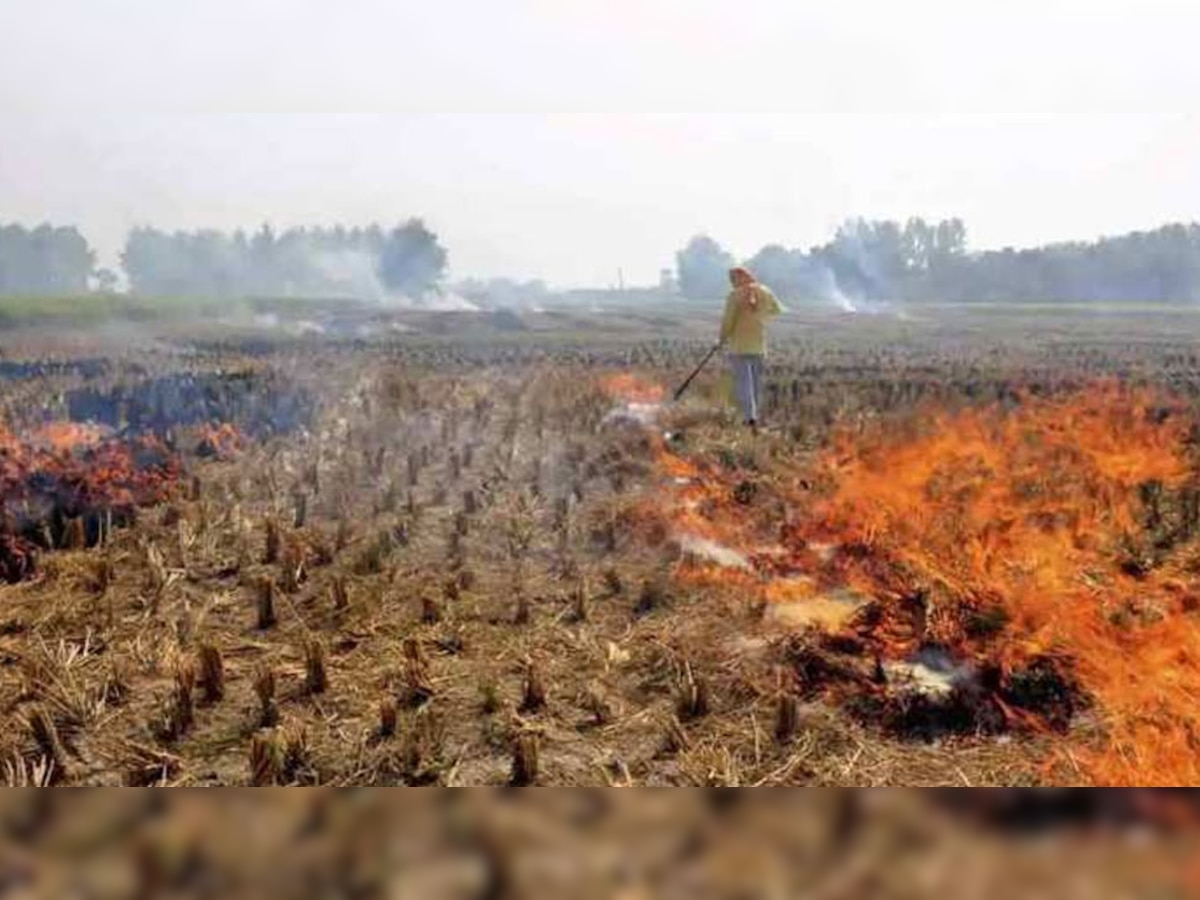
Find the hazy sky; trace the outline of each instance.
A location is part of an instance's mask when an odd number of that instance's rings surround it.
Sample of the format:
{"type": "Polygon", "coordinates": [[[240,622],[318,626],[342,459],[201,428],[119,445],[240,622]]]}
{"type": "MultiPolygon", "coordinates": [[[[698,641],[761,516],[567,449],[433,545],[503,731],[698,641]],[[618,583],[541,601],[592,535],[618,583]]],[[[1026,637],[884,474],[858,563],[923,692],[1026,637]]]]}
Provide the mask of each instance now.
{"type": "Polygon", "coordinates": [[[169,228],[383,222],[421,214],[449,246],[454,275],[540,276],[558,284],[611,283],[619,266],[631,281],[652,281],[689,236],[703,229],[742,256],[770,241],[805,247],[823,240],[844,217],[962,216],[976,248],[1081,238],[1200,218],[1199,6],[1193,2],[1086,0],[878,0],[738,0],[422,0],[0,0],[0,221],[78,223],[112,264],[128,227],[145,222],[169,228]]]}

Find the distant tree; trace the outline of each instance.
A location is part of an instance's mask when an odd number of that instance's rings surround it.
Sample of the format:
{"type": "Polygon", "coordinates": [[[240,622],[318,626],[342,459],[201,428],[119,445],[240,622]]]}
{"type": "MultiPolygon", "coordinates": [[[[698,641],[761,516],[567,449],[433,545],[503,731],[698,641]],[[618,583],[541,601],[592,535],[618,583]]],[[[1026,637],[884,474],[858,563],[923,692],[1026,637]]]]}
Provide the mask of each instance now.
{"type": "Polygon", "coordinates": [[[960,219],[954,218],[939,222],[934,231],[929,260],[930,268],[935,269],[952,264],[966,253],[966,227],[960,219]]]}
{"type": "Polygon", "coordinates": [[[276,257],[276,235],[269,223],[263,223],[255,234],[249,239],[248,284],[250,293],[262,295],[274,293],[277,286],[276,257]]]}
{"type": "Polygon", "coordinates": [[[77,294],[87,292],[89,278],[95,265],[95,255],[84,236],[74,226],[54,228],[48,225],[43,225],[34,230],[34,243],[39,269],[43,277],[44,292],[51,293],[77,294]]]}
{"type": "Polygon", "coordinates": [[[772,289],[776,294],[785,299],[796,299],[812,294],[812,262],[802,250],[790,249],[777,244],[766,245],[745,263],[760,281],[772,289]]]}
{"type": "Polygon", "coordinates": [[[830,249],[841,283],[849,284],[853,293],[866,299],[889,300],[899,296],[903,278],[907,271],[903,233],[897,223],[888,221],[870,222],[860,219],[847,222],[838,230],[830,249]]]}
{"type": "Polygon", "coordinates": [[[714,240],[706,235],[698,235],[690,240],[685,248],[676,254],[676,265],[680,292],[689,299],[709,300],[723,297],[729,290],[728,270],[736,264],[733,256],[725,250],[714,240]]]}
{"type": "Polygon", "coordinates": [[[349,229],[343,226],[291,228],[280,233],[265,223],[251,236],[239,229],[231,234],[212,230],[166,233],[153,228],[139,227],[129,232],[121,258],[132,292],[151,295],[357,297],[374,300],[380,296],[384,272],[397,283],[388,288],[418,295],[436,285],[445,270],[446,255],[434,236],[416,219],[386,235],[378,225],[349,229]]]}
{"type": "Polygon", "coordinates": [[[86,292],[95,262],[95,255],[87,241],[75,227],[59,227],[43,224],[31,230],[19,225],[0,226],[0,293],[38,295],[75,294],[86,292]]]}
{"type": "Polygon", "coordinates": [[[935,229],[925,222],[922,218],[917,217],[907,220],[901,236],[901,250],[907,271],[922,273],[928,271],[933,250],[935,229]]]}
{"type": "Polygon", "coordinates": [[[414,218],[389,233],[384,241],[379,258],[379,277],[389,291],[416,298],[426,294],[438,285],[444,276],[448,259],[446,251],[439,243],[436,235],[419,219],[414,218]]]}
{"type": "Polygon", "coordinates": [[[132,292],[145,295],[184,295],[195,292],[192,272],[180,235],[173,236],[150,227],[136,227],[129,232],[120,258],[132,292]]]}

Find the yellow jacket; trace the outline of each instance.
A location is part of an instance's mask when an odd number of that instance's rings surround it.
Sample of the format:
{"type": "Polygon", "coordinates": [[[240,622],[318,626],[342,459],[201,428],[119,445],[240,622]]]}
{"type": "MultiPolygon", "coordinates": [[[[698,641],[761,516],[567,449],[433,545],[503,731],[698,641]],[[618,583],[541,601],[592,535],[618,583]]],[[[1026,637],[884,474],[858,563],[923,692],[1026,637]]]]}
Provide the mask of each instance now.
{"type": "Polygon", "coordinates": [[[727,298],[720,336],[729,353],[740,354],[766,355],[765,335],[765,321],[781,312],[783,308],[771,290],[759,282],[731,290],[727,298]]]}

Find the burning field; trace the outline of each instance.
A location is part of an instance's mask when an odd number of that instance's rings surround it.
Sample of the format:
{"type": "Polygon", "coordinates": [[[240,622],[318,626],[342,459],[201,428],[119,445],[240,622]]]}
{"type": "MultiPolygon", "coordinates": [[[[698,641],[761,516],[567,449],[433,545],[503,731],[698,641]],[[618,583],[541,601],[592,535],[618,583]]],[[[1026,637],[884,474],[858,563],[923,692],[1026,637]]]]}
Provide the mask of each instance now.
{"type": "MultiPolygon", "coordinates": [[[[316,785],[1186,785],[1196,781],[1200,527],[1194,392],[1185,372],[1127,356],[1014,360],[981,346],[970,358],[899,360],[870,343],[822,357],[779,355],[766,388],[771,428],[754,440],[730,426],[709,373],[682,404],[666,399],[694,356],[690,343],[633,344],[625,332],[590,347],[539,335],[496,345],[394,335],[374,346],[323,340],[242,352],[234,344],[146,360],[12,361],[0,388],[5,427],[0,437],[0,703],[11,726],[0,738],[0,764],[9,784],[316,785]]],[[[1154,799],[1133,815],[1157,823],[1180,818],[1154,799]]]]}
{"type": "MultiPolygon", "coordinates": [[[[139,510],[164,503],[180,494],[188,458],[231,458],[250,438],[289,433],[311,421],[313,401],[304,389],[280,387],[274,377],[220,373],[178,374],[101,388],[90,384],[66,391],[63,418],[0,430],[0,580],[13,584],[36,576],[39,551],[91,548],[106,542],[110,530],[134,523],[139,510]],[[181,444],[190,442],[190,454],[181,444]]],[[[54,408],[41,403],[22,418],[44,417],[54,408]]]]}
{"type": "Polygon", "coordinates": [[[37,575],[37,552],[58,548],[75,549],[97,546],[111,529],[133,522],[137,509],[168,500],[181,472],[178,458],[153,437],[122,439],[111,437],[101,427],[59,422],[35,430],[19,438],[10,432],[0,432],[0,579],[12,584],[37,575]]]}
{"type": "Polygon", "coordinates": [[[1167,393],[1104,382],[1053,397],[1022,396],[1007,407],[985,406],[949,412],[927,407],[902,420],[840,428],[810,467],[748,474],[736,467],[696,463],[664,451],[663,471],[677,483],[672,521],[681,534],[700,535],[733,553],[733,565],[706,553],[687,562],[684,576],[703,584],[730,583],[761,599],[764,615],[805,622],[812,632],[795,640],[788,677],[799,691],[828,697],[865,722],[906,738],[1015,732],[1054,736],[1046,775],[1110,785],[1195,784],[1200,720],[1193,703],[1200,686],[1200,601],[1194,580],[1200,565],[1200,484],[1196,477],[1195,423],[1188,407],[1167,393]]]}

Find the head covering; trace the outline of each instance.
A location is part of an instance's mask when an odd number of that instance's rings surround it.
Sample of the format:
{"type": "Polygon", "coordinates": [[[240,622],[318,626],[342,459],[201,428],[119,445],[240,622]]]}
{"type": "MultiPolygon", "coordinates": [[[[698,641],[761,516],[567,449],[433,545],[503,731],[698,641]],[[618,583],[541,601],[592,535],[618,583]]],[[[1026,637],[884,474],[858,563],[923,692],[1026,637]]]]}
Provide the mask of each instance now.
{"type": "Polygon", "coordinates": [[[751,310],[757,309],[758,299],[757,291],[753,289],[757,282],[754,276],[747,268],[738,266],[730,269],[730,277],[736,291],[742,295],[741,300],[745,307],[751,310]]]}

